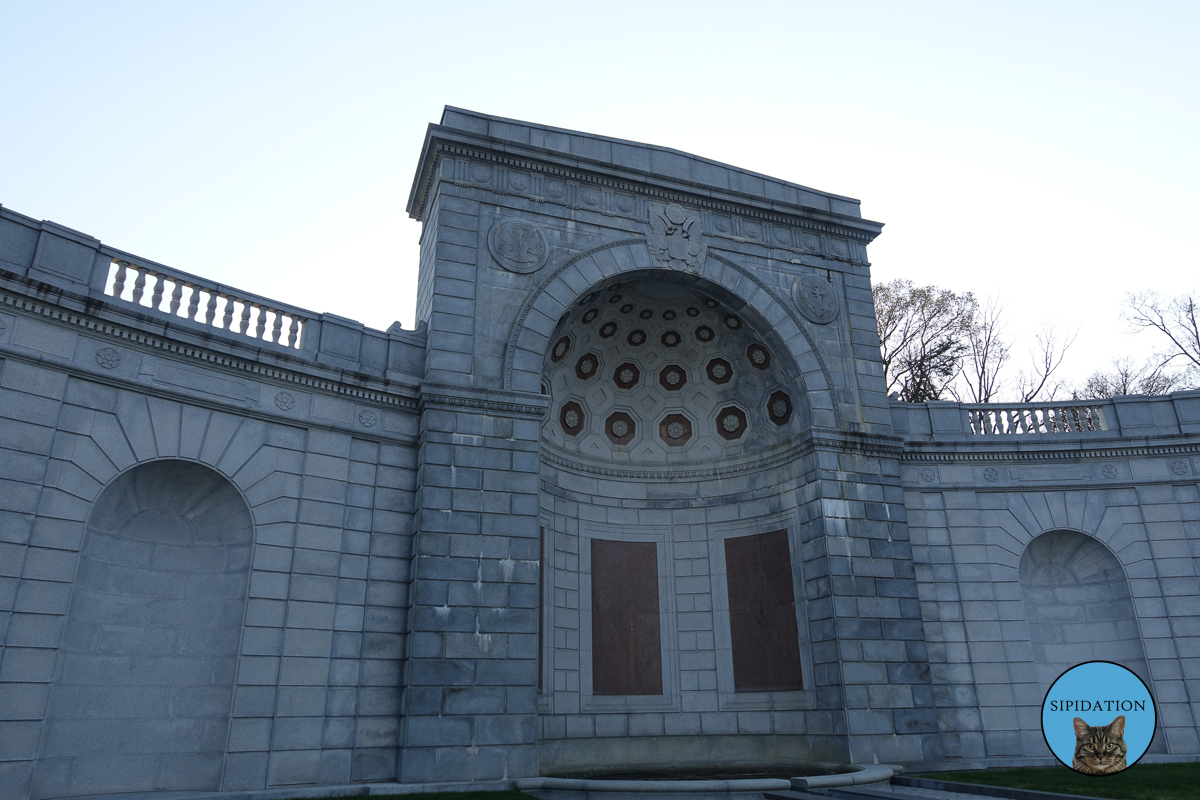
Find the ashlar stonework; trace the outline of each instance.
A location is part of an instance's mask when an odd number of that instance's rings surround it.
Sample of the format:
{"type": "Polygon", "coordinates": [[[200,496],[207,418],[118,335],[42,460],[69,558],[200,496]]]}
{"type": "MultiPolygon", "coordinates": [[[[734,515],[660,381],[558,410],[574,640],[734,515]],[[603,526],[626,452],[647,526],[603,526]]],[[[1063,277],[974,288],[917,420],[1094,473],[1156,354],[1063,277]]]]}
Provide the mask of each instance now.
{"type": "Polygon", "coordinates": [[[885,396],[866,248],[883,227],[861,217],[858,202],[671,150],[448,108],[426,137],[408,207],[423,227],[415,330],[373,330],[345,317],[307,311],[152,263],[63,226],[0,209],[0,785],[18,799],[154,790],[234,790],[385,782],[504,781],[622,766],[736,766],[831,761],[941,769],[1052,762],[1038,726],[1041,697],[1062,667],[1110,654],[1144,677],[1158,703],[1161,728],[1150,752],[1171,758],[1199,754],[1200,631],[1200,393],[1019,406],[901,405],[885,396]]]}

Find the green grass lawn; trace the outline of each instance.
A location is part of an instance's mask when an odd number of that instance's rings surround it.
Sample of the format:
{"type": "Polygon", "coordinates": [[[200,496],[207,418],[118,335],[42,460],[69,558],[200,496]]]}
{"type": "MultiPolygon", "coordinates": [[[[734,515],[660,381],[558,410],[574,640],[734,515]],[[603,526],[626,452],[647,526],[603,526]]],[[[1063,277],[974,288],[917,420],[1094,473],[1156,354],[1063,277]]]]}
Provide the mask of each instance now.
{"type": "Polygon", "coordinates": [[[1080,795],[1118,800],[1195,800],[1200,797],[1200,763],[1179,764],[1136,764],[1121,773],[1111,776],[1088,776],[1079,774],[1066,767],[1030,768],[931,774],[918,776],[930,779],[1080,795]]]}
{"type": "MultiPolygon", "coordinates": [[[[372,795],[347,795],[346,798],[369,798],[369,800],[536,800],[530,796],[515,790],[503,791],[474,791],[452,792],[431,792],[400,794],[372,795]]],[[[327,800],[336,800],[335,797],[327,800]]]]}

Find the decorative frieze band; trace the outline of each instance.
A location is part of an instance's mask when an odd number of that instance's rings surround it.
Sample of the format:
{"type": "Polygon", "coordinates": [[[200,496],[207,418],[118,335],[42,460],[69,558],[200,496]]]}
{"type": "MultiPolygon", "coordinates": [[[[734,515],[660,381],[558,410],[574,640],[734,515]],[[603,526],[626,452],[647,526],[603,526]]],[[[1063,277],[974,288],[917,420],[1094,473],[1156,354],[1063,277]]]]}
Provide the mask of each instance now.
{"type": "Polygon", "coordinates": [[[517,196],[539,203],[554,203],[576,210],[582,210],[649,224],[652,217],[650,206],[652,202],[678,203],[699,208],[704,235],[786,251],[798,257],[809,256],[858,265],[867,265],[865,246],[876,234],[814,220],[799,225],[785,216],[758,212],[696,197],[655,190],[579,174],[567,175],[539,164],[448,145],[438,147],[439,164],[431,173],[429,186],[423,187],[422,206],[431,190],[434,176],[440,174],[458,186],[489,191],[495,194],[517,196]]]}

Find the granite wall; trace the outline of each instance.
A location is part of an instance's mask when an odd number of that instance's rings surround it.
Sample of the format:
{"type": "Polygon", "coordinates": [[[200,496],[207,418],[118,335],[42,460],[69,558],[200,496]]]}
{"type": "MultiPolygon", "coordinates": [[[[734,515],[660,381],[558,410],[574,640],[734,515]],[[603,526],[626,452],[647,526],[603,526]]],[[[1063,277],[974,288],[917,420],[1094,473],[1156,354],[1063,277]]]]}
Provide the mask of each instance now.
{"type": "Polygon", "coordinates": [[[423,223],[415,331],[375,331],[344,317],[309,312],[143,260],[72,230],[0,209],[0,782],[22,799],[157,789],[234,789],[395,781],[498,780],[619,766],[746,766],[828,760],[938,767],[1047,762],[1036,713],[1047,684],[1065,664],[1109,655],[1145,675],[1161,711],[1154,756],[1197,755],[1200,557],[1200,394],[1022,406],[898,405],[885,397],[865,248],[882,226],[861,218],[857,202],[661,148],[447,109],[423,147],[408,211],[423,223]],[[771,663],[748,678],[740,640],[771,663]]]}

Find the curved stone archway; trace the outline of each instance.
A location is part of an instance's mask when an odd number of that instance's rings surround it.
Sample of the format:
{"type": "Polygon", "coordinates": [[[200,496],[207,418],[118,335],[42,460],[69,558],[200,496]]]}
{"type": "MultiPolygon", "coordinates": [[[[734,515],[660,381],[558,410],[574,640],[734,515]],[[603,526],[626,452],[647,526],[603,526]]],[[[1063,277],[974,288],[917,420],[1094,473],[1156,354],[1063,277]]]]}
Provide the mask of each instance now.
{"type": "Polygon", "coordinates": [[[1150,685],[1145,652],[1125,570],[1110,549],[1097,539],[1077,531],[1055,530],[1040,534],[1029,542],[1020,559],[1019,578],[1038,680],[1044,692],[1065,669],[1092,660],[1114,661],[1131,669],[1150,685]]]}
{"type": "Polygon", "coordinates": [[[636,237],[607,242],[572,256],[550,272],[530,294],[515,320],[505,351],[504,388],[508,390],[540,392],[544,358],[549,349],[551,336],[560,319],[581,297],[604,280],[633,273],[660,274],[676,280],[703,281],[732,308],[748,307],[765,320],[799,367],[803,390],[812,405],[814,426],[842,428],[841,413],[834,396],[832,376],[800,316],[777,288],[768,285],[751,271],[722,256],[710,252],[699,275],[657,267],[650,255],[644,238],[636,237]]]}
{"type": "Polygon", "coordinates": [[[50,782],[53,775],[70,774],[69,794],[164,790],[216,790],[220,787],[253,540],[253,523],[248,505],[231,482],[214,470],[186,460],[160,460],[141,464],[121,474],[101,492],[91,511],[63,639],[60,668],[51,696],[39,772],[50,782]]]}

